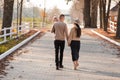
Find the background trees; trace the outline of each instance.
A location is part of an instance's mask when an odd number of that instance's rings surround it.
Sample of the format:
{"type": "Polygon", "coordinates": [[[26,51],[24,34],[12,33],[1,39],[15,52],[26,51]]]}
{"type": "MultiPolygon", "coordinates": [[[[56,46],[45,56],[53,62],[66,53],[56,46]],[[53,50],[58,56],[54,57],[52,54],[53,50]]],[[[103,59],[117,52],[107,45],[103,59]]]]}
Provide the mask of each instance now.
{"type": "Polygon", "coordinates": [[[60,14],[61,13],[59,9],[55,6],[55,7],[47,12],[48,16],[47,14],[47,17],[50,22],[53,21],[53,17],[56,16],[57,18],[60,14]]]}
{"type": "MultiPolygon", "coordinates": [[[[118,0],[84,0],[84,7],[83,11],[84,19],[83,18],[84,22],[84,27],[87,28],[97,28],[98,13],[98,9],[99,11],[99,17],[100,15],[99,19],[100,23],[100,28],[103,28],[104,31],[108,31],[108,22],[110,10],[111,5],[111,1],[115,1],[117,4],[119,1],[119,5],[117,6],[119,6],[118,15],[117,26],[116,37],[119,38],[120,38],[120,1],[118,0]],[[98,8],[99,5],[99,10],[98,8]]],[[[71,13],[74,13],[74,11],[76,15],[76,13],[74,7],[75,6],[77,5],[73,3],[72,9],[71,13]]],[[[67,0],[67,2],[72,1],[83,1],[81,0],[67,0]]],[[[79,6],[81,6],[80,4],[79,6]]]]}
{"type": "Polygon", "coordinates": [[[79,19],[81,24],[82,22],[83,24],[83,10],[84,4],[83,6],[84,1],[82,0],[83,1],[75,0],[73,2],[73,6],[72,4],[70,11],[70,16],[74,19],[79,19]]]}
{"type": "MultiPolygon", "coordinates": [[[[98,12],[98,5],[99,7],[99,12],[100,18],[99,16],[100,22],[100,28],[103,28],[105,32],[106,30],[107,32],[108,27],[108,23],[109,15],[110,11],[111,1],[115,1],[118,2],[119,0],[66,0],[68,1],[66,2],[73,1],[73,5],[71,9],[71,15],[72,17],[82,19],[81,16],[81,12],[82,14],[85,28],[97,28],[98,12]],[[84,5],[80,4],[82,3],[82,1],[84,2],[84,5]],[[80,6],[82,5],[83,7],[80,6]]],[[[4,6],[3,19],[2,28],[6,27],[10,27],[12,23],[13,13],[14,0],[4,0],[4,6]]],[[[49,11],[48,10],[49,15],[47,15],[49,20],[51,21],[50,18],[51,20],[53,16],[61,14],[60,13],[60,12],[58,8],[57,7],[53,7],[55,8],[53,9],[49,11]]],[[[20,14],[19,15],[19,25],[21,25],[22,21],[23,1],[25,0],[20,0],[20,6],[19,10],[20,14]]],[[[119,38],[120,34],[120,28],[119,30],[120,26],[119,28],[120,24],[119,25],[120,21],[120,6],[119,8],[118,13],[118,19],[117,26],[116,37],[119,38]]],[[[1,0],[0,4],[1,6],[1,4],[3,0],[1,0]]],[[[0,11],[1,13],[1,8],[0,11]]]]}
{"type": "Polygon", "coordinates": [[[107,31],[108,26],[108,22],[110,10],[111,0],[101,0],[99,1],[100,15],[100,27],[104,29],[104,31],[107,31]],[[107,11],[106,9],[107,7],[107,11]],[[107,5],[107,3],[108,3],[108,4],[107,5]]]}

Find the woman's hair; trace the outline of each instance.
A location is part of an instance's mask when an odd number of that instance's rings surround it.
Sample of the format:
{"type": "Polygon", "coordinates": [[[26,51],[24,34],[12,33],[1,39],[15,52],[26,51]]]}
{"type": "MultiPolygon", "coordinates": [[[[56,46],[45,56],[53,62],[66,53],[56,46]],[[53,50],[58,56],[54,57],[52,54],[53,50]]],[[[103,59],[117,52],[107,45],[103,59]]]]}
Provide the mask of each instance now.
{"type": "Polygon", "coordinates": [[[74,23],[76,26],[77,27],[76,30],[77,35],[75,36],[80,37],[81,35],[81,30],[80,26],[76,23],[74,23]]]}
{"type": "Polygon", "coordinates": [[[58,20],[58,19],[55,15],[53,18],[54,23],[55,22],[59,21],[58,20]]]}

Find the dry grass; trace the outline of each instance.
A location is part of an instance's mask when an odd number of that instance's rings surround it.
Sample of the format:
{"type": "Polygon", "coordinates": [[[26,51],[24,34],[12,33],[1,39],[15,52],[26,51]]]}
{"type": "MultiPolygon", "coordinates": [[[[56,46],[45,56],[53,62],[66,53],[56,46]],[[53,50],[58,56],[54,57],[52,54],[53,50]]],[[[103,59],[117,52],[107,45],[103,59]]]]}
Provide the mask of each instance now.
{"type": "Polygon", "coordinates": [[[120,42],[120,39],[118,39],[116,38],[116,34],[111,32],[110,31],[106,32],[102,29],[96,29],[95,31],[109,38],[118,42],[120,42]]]}
{"type": "Polygon", "coordinates": [[[7,42],[3,44],[0,44],[0,54],[1,54],[8,50],[14,46],[21,42],[30,36],[37,32],[38,31],[32,30],[26,34],[23,35],[17,39],[14,39],[7,42]]]}

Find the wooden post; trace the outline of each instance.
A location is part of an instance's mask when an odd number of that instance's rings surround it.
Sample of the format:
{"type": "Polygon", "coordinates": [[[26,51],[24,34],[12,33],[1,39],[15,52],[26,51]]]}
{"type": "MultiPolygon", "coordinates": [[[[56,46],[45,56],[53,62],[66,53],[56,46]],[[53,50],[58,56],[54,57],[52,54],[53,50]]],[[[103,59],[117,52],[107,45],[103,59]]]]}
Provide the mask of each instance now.
{"type": "Polygon", "coordinates": [[[7,30],[5,26],[4,31],[4,41],[7,41],[7,37],[6,39],[7,36],[6,33],[7,35],[7,30]]]}
{"type": "Polygon", "coordinates": [[[10,39],[12,39],[12,27],[10,27],[10,39]]]}

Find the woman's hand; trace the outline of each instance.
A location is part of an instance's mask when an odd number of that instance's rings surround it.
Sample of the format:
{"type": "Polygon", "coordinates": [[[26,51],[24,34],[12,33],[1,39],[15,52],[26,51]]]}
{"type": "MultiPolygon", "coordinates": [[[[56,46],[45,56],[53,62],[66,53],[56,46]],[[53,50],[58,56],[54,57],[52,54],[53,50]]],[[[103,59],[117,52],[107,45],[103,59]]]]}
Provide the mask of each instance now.
{"type": "Polygon", "coordinates": [[[70,44],[68,43],[69,48],[70,46],[70,44]]]}

